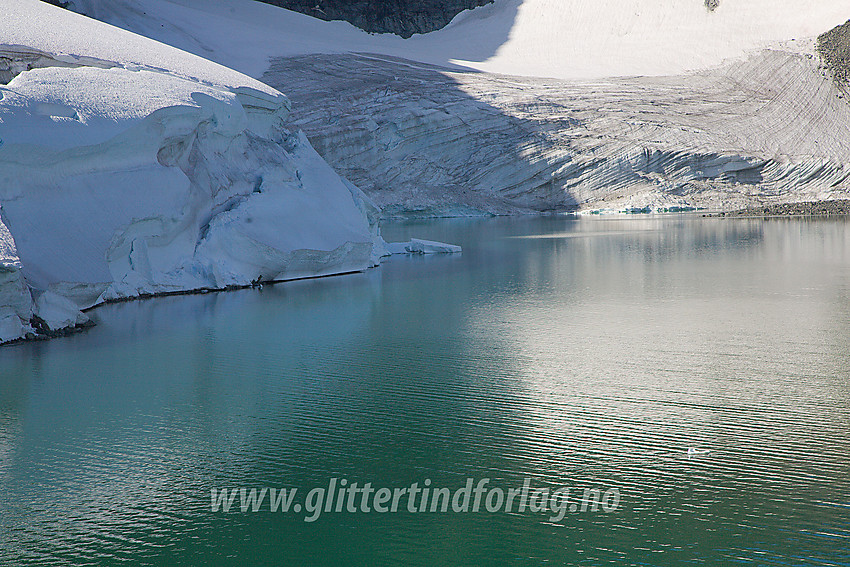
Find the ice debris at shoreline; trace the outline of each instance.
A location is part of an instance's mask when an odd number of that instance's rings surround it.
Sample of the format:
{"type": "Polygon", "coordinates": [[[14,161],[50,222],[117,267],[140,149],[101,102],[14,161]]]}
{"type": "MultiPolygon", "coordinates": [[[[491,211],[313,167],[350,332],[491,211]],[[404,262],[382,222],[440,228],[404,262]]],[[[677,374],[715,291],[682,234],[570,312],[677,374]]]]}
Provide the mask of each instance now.
{"type": "Polygon", "coordinates": [[[387,250],[391,255],[404,254],[454,254],[462,252],[462,247],[455,245],[432,241],[413,238],[409,242],[387,243],[386,246],[387,250]]]}

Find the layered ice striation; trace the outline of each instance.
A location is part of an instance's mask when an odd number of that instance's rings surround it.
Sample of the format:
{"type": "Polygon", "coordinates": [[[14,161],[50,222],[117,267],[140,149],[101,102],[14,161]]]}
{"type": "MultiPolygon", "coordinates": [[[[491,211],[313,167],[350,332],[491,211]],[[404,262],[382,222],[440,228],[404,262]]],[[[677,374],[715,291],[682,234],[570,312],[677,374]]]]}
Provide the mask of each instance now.
{"type": "Polygon", "coordinates": [[[263,80],[271,85],[285,85],[297,111],[292,118],[324,158],[383,207],[384,214],[405,217],[562,210],[651,212],[700,208],[728,210],[768,203],[846,198],[850,185],[850,141],[845,134],[850,112],[845,93],[823,72],[811,44],[765,50],[710,70],[678,76],[609,78],[590,81],[547,79],[452,71],[375,55],[322,55],[274,60],[263,80]]]}
{"type": "Polygon", "coordinates": [[[208,62],[196,67],[182,64],[178,51],[150,41],[151,64],[139,65],[98,44],[104,36],[138,42],[139,37],[41,3],[15,0],[11,7],[39,22],[40,15],[80,34],[101,38],[86,46],[87,52],[60,52],[61,43],[23,45],[13,30],[2,30],[15,44],[0,44],[0,62],[7,82],[0,89],[0,342],[85,324],[88,318],[80,311],[108,300],[153,294],[248,285],[254,282],[292,279],[359,271],[375,264],[385,251],[377,226],[379,211],[354,185],[341,177],[316,153],[302,133],[288,129],[289,99],[259,82],[208,62]],[[152,64],[178,60],[174,69],[152,64]]]}

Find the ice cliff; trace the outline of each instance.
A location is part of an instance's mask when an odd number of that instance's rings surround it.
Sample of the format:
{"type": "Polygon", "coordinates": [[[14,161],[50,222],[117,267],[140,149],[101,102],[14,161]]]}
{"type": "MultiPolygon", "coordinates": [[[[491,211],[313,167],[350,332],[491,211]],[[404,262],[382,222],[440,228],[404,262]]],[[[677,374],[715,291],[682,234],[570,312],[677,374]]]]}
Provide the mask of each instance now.
{"type": "Polygon", "coordinates": [[[150,294],[246,285],[259,281],[280,280],[357,271],[373,265],[384,251],[377,229],[378,210],[355,186],[338,176],[315,151],[302,133],[287,128],[290,106],[286,97],[260,82],[200,58],[35,0],[6,0],[0,20],[0,324],[0,342],[85,324],[87,317],[80,311],[107,300],[150,294]]]}

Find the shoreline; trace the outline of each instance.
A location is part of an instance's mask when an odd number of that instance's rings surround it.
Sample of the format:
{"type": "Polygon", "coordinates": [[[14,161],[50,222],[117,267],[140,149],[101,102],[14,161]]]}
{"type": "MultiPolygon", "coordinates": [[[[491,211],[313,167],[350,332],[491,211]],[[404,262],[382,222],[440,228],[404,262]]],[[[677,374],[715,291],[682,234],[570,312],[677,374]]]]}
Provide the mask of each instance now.
{"type": "Polygon", "coordinates": [[[815,217],[846,216],[850,214],[850,199],[840,199],[836,200],[799,202],[795,203],[786,203],[766,205],[755,207],[750,207],[733,211],[706,214],[702,217],[719,218],[737,218],[796,217],[810,216],[815,217]]]}
{"type": "MultiPolygon", "coordinates": [[[[88,313],[106,305],[148,300],[166,297],[197,295],[204,295],[214,293],[221,293],[251,289],[261,289],[267,285],[272,286],[292,282],[318,279],[362,273],[380,266],[374,266],[361,270],[355,270],[331,274],[325,274],[275,280],[258,280],[248,284],[230,285],[219,288],[202,288],[157,292],[147,292],[132,296],[112,298],[80,310],[83,313],[88,313]]],[[[96,322],[92,320],[56,330],[48,329],[39,317],[34,316],[32,321],[33,327],[38,331],[16,339],[0,343],[0,348],[34,342],[46,341],[57,338],[66,337],[81,333],[97,326],[96,322]]]]}
{"type": "MultiPolygon", "coordinates": [[[[721,212],[701,214],[702,218],[781,218],[804,217],[831,217],[850,216],[850,198],[826,201],[813,201],[794,203],[783,203],[721,212]]],[[[86,313],[93,311],[104,305],[147,300],[165,297],[189,295],[200,295],[261,288],[267,285],[273,286],[295,281],[318,279],[364,272],[377,266],[373,266],[364,270],[357,270],[331,274],[326,274],[287,279],[260,281],[239,285],[230,285],[220,288],[203,288],[146,293],[126,297],[112,298],[80,311],[86,313]]],[[[94,321],[90,320],[84,323],[56,330],[45,329],[42,321],[34,321],[34,327],[39,330],[31,335],[0,343],[0,348],[70,336],[84,332],[97,325],[94,321]]],[[[491,217],[504,216],[544,216],[548,214],[563,214],[563,211],[543,211],[532,213],[521,213],[517,215],[486,215],[491,217]]],[[[444,218],[473,218],[471,217],[414,217],[412,218],[389,218],[383,220],[390,222],[444,218]]],[[[574,211],[567,214],[578,215],[574,211]]]]}

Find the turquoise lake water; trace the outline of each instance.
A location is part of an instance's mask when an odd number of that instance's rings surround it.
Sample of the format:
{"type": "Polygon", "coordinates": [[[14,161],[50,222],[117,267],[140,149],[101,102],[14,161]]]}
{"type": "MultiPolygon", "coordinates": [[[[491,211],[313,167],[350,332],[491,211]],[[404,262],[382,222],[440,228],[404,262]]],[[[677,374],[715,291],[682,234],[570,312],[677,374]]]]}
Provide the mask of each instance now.
{"type": "Polygon", "coordinates": [[[850,223],[843,220],[724,219],[672,216],[576,219],[566,217],[423,221],[386,226],[388,241],[419,237],[461,244],[462,256],[394,257],[366,273],[218,294],[169,298],[105,306],[92,312],[99,326],[70,338],[0,348],[0,565],[369,565],[457,566],[620,565],[850,565],[850,223]],[[551,510],[441,511],[336,512],[333,506],[308,523],[306,493],[340,480],[392,489],[413,485],[462,489],[469,478],[506,491],[516,487],[589,489],[620,496],[616,506],[570,510],[553,522],[551,510]],[[294,488],[303,512],[241,511],[238,497],[229,512],[214,509],[211,490],[294,488]]]}

